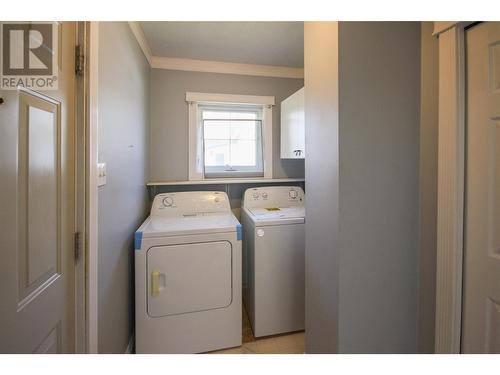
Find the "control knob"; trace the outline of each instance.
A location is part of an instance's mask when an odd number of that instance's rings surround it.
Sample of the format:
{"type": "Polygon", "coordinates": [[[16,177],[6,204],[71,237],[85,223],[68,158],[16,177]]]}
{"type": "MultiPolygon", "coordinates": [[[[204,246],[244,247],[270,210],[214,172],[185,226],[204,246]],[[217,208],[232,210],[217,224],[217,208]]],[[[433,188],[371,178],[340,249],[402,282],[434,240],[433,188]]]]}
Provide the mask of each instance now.
{"type": "Polygon", "coordinates": [[[171,207],[173,204],[173,198],[169,196],[168,196],[163,199],[163,204],[167,207],[171,207]]]}

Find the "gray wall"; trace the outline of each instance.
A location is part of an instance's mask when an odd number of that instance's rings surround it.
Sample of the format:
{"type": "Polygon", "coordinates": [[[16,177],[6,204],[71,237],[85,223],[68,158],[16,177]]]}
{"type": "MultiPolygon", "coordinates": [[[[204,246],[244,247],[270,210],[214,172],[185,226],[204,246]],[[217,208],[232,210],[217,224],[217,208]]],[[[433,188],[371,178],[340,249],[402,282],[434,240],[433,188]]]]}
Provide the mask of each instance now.
{"type": "Polygon", "coordinates": [[[133,233],[147,215],[147,191],[144,185],[148,179],[149,107],[149,81],[150,69],[127,23],[101,22],[99,33],[99,88],[98,132],[99,162],[107,162],[107,184],[99,188],[98,216],[98,235],[99,331],[98,349],[100,353],[124,353],[133,330],[134,305],[133,296],[133,233]]]}
{"type": "Polygon", "coordinates": [[[304,30],[305,64],[306,152],[306,209],[307,213],[306,228],[306,263],[305,267],[306,309],[306,352],[311,353],[334,353],[338,351],[338,271],[339,267],[338,208],[338,162],[339,143],[338,132],[338,22],[306,22],[304,30]]]}
{"type": "Polygon", "coordinates": [[[434,353],[436,285],[437,217],[437,162],[438,140],[438,73],[439,51],[438,37],[432,36],[433,22],[423,22],[421,30],[421,106],[420,115],[421,119],[420,132],[420,263],[419,294],[418,349],[419,353],[434,353]]]}
{"type": "Polygon", "coordinates": [[[150,154],[151,159],[150,174],[151,181],[188,180],[188,108],[185,98],[186,92],[199,92],[233,94],[275,96],[276,105],[273,109],[273,173],[275,178],[286,177],[304,177],[304,160],[281,160],[279,155],[280,149],[280,102],[303,86],[303,79],[295,79],[246,76],[227,74],[176,71],[157,69],[151,69],[151,131],[150,154]]]}
{"type": "Polygon", "coordinates": [[[341,22],[339,27],[340,115],[339,123],[340,163],[339,193],[340,201],[340,242],[339,351],[345,353],[416,353],[418,244],[419,179],[420,22],[341,22]]]}
{"type": "Polygon", "coordinates": [[[363,22],[339,22],[338,40],[333,26],[325,33],[309,34],[309,24],[305,27],[306,115],[309,130],[306,139],[308,150],[318,148],[318,154],[308,154],[306,173],[307,202],[306,245],[306,278],[306,300],[315,300],[319,312],[306,314],[306,351],[311,352],[369,353],[414,353],[417,349],[418,250],[419,180],[420,23],[363,22]],[[333,53],[324,53],[324,61],[309,65],[309,51],[317,48],[338,48],[339,119],[337,133],[335,121],[335,67],[333,53]],[[311,100],[313,94],[324,102],[318,108],[311,100]],[[322,73],[325,78],[325,85],[317,82],[322,73]],[[311,86],[310,74],[315,78],[311,86]]]}

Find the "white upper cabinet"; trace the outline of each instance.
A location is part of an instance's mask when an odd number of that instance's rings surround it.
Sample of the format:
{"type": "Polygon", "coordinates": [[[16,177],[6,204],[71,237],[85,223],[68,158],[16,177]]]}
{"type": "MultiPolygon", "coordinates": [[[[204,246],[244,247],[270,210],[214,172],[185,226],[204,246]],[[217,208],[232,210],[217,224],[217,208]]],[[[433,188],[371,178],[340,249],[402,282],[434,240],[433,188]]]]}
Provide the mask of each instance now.
{"type": "Polygon", "coordinates": [[[305,123],[304,100],[304,88],[302,88],[281,102],[281,159],[305,159],[305,123]]]}

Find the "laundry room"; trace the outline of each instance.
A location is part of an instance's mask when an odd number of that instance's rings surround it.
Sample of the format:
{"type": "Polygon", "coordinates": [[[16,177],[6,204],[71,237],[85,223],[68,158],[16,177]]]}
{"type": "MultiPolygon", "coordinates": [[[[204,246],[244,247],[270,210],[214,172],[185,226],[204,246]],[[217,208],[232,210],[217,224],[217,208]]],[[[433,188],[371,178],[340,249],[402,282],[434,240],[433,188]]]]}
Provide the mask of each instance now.
{"type": "Polygon", "coordinates": [[[200,353],[228,349],[222,353],[301,353],[305,351],[304,332],[304,166],[305,150],[303,68],[303,22],[141,22],[137,23],[101,23],[99,30],[99,75],[103,77],[99,89],[99,162],[105,172],[106,183],[99,187],[99,255],[104,264],[114,267],[122,283],[109,276],[108,266],[100,268],[100,322],[99,345],[104,351],[112,351],[128,339],[113,332],[134,333],[134,350],[138,353],[200,353]],[[126,102],[120,112],[108,110],[119,94],[126,102]],[[135,252],[130,252],[130,243],[123,240],[135,232],[135,252]],[[117,205],[123,199],[128,202],[117,209],[124,211],[113,219],[117,205]],[[150,221],[134,231],[150,213],[150,221]],[[172,285],[178,285],[177,296],[173,295],[172,285]],[[272,258],[264,254],[273,247],[272,258]],[[124,307],[117,315],[117,303],[124,307]],[[117,40],[116,35],[128,36],[117,40]]]}
{"type": "MultiPolygon", "coordinates": [[[[13,52],[23,33],[53,31],[51,40],[60,50],[58,87],[51,91],[23,87],[1,91],[0,102],[2,168],[1,191],[5,193],[1,220],[3,294],[1,333],[0,351],[11,353],[173,354],[250,354],[350,353],[427,353],[434,352],[436,301],[437,77],[438,45],[433,22],[311,22],[285,21],[91,21],[0,25],[12,34],[13,52]]],[[[12,59],[13,65],[25,55],[18,53],[12,59]]]]}
{"type": "MultiPolygon", "coordinates": [[[[89,303],[96,309],[97,331],[90,330],[94,347],[102,353],[300,353],[334,350],[325,332],[335,332],[337,324],[343,327],[340,352],[416,351],[418,207],[416,196],[419,114],[419,83],[420,23],[310,23],[308,30],[303,22],[103,22],[98,24],[97,83],[96,91],[98,184],[97,193],[98,240],[95,246],[98,293],[89,303]],[[369,277],[348,270],[390,266],[395,269],[369,277]],[[361,307],[362,298],[377,299],[372,303],[379,323],[371,325],[372,316],[361,307]],[[387,221],[377,219],[389,209],[376,203],[398,201],[387,221]],[[384,249],[382,258],[361,250],[374,246],[384,249]],[[381,79],[366,92],[363,79],[381,79]],[[388,103],[396,103],[392,111],[376,112],[388,103]],[[375,333],[358,338],[359,327],[375,333]],[[382,312],[393,306],[390,319],[382,312]],[[391,185],[391,178],[399,178],[399,185],[391,185]],[[380,285],[391,284],[391,294],[380,285]],[[361,227],[351,224],[352,220],[363,223],[361,227]]],[[[433,309],[432,302],[420,308],[433,309]]]]}
{"type": "Polygon", "coordinates": [[[111,2],[99,1],[26,0],[2,4],[0,35],[0,362],[1,373],[83,374],[118,371],[134,375],[151,372],[223,374],[227,373],[348,374],[441,374],[450,370],[466,374],[499,371],[500,347],[500,27],[492,1],[478,0],[466,6],[455,0],[434,2],[427,7],[420,2],[362,1],[329,2],[322,0],[291,2],[260,0],[244,3],[231,0],[169,2],[153,0],[111,2]]]}

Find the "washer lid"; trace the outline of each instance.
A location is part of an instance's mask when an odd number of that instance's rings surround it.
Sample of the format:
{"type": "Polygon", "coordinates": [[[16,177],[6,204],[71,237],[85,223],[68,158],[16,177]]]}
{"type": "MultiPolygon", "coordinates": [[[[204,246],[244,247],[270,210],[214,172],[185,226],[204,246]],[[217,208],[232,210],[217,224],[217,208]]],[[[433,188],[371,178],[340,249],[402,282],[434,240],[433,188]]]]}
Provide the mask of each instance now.
{"type": "Polygon", "coordinates": [[[160,237],[195,234],[220,233],[236,232],[240,223],[232,213],[198,213],[196,214],[188,214],[178,217],[149,217],[139,229],[142,233],[142,237],[160,237]]]}
{"type": "Polygon", "coordinates": [[[293,224],[304,223],[305,221],[305,209],[302,205],[302,207],[277,207],[255,208],[247,209],[250,217],[254,222],[256,226],[261,226],[293,224]]]}

